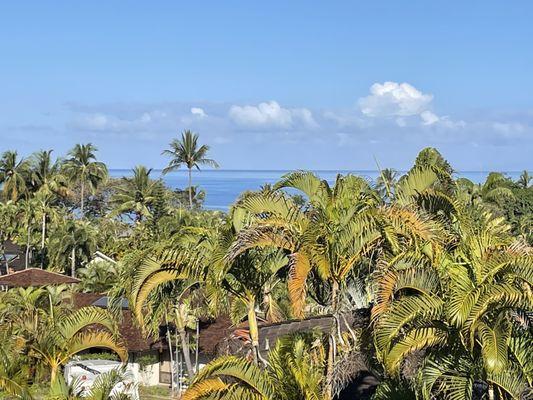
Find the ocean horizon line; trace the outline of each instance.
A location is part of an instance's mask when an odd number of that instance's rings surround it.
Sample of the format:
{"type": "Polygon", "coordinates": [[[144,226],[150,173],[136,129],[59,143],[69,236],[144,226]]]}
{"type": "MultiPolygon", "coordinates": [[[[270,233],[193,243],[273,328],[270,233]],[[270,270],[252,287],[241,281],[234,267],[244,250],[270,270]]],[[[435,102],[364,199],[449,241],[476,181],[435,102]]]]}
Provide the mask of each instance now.
{"type": "MultiPolygon", "coordinates": [[[[232,168],[228,169],[222,168],[217,169],[213,168],[207,168],[199,170],[193,170],[196,172],[239,172],[281,172],[300,171],[323,172],[379,172],[380,169],[301,169],[303,168],[295,169],[236,169],[232,168]]],[[[478,170],[471,170],[457,170],[453,173],[489,173],[493,172],[506,173],[520,173],[525,170],[532,171],[528,169],[514,170],[500,170],[496,169],[478,170]]],[[[132,171],[134,168],[109,168],[109,171],[132,171]]],[[[157,172],[162,172],[164,168],[151,168],[152,171],[157,172]]],[[[187,168],[183,168],[170,173],[181,172],[187,172],[187,168]]],[[[399,169],[391,168],[398,172],[406,172],[410,169],[399,169]]]]}

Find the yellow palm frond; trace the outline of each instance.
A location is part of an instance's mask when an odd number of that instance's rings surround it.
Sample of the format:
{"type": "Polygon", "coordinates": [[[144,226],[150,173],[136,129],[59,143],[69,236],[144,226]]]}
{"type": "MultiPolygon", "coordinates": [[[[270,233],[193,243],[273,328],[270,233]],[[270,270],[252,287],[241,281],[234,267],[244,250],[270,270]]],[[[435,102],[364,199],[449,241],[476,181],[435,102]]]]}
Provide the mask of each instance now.
{"type": "Polygon", "coordinates": [[[307,278],[311,270],[311,266],[307,255],[301,252],[291,254],[289,261],[289,275],[288,286],[289,296],[294,316],[298,318],[303,318],[304,314],[304,309],[306,297],[307,278]]]}

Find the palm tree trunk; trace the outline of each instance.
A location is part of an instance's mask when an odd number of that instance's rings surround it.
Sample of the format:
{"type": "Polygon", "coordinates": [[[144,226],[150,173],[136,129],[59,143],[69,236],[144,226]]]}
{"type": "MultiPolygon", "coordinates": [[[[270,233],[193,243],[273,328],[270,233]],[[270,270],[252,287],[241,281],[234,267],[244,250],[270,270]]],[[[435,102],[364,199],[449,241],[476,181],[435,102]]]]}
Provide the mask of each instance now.
{"type": "Polygon", "coordinates": [[[76,270],[75,264],[76,260],[75,259],[75,246],[73,246],[71,252],[71,276],[74,277],[75,277],[76,273],[75,268],[76,270]]]}
{"type": "MultiPolygon", "coordinates": [[[[5,242],[2,242],[1,249],[5,267],[5,273],[8,274],[9,272],[9,267],[7,257],[5,251],[5,247],[3,243],[5,242]]],[[[0,275],[4,275],[3,274],[0,269],[0,275]]]]}
{"type": "Polygon", "coordinates": [[[82,179],[81,184],[81,217],[84,218],[84,197],[85,183],[82,179]]]}
{"type": "Polygon", "coordinates": [[[172,399],[175,390],[174,385],[174,363],[172,351],[172,342],[171,338],[169,325],[167,316],[165,315],[166,328],[167,338],[167,342],[169,347],[170,363],[171,383],[171,397],[172,399]]]}
{"type": "Polygon", "coordinates": [[[199,369],[199,342],[200,326],[200,322],[197,318],[196,325],[196,339],[195,358],[195,373],[198,373],[199,369]]]}
{"type": "MultiPolygon", "coordinates": [[[[334,336],[336,329],[336,324],[337,318],[333,318],[333,325],[331,329],[329,340],[328,352],[326,370],[326,380],[324,390],[324,400],[331,400],[333,396],[333,386],[335,354],[334,336]]],[[[337,298],[339,286],[337,281],[334,279],[332,286],[332,301],[331,303],[334,316],[337,311],[337,298]]]]}
{"type": "Polygon", "coordinates": [[[252,348],[252,352],[254,361],[257,365],[260,357],[259,350],[259,333],[258,329],[257,316],[255,310],[255,298],[250,295],[247,300],[248,304],[248,316],[249,332],[252,348]]]}
{"type": "Polygon", "coordinates": [[[190,168],[188,168],[188,182],[189,188],[188,186],[189,196],[189,202],[190,208],[192,211],[193,206],[192,189],[192,169],[190,168]]]}
{"type": "Polygon", "coordinates": [[[54,383],[56,381],[57,377],[58,369],[58,365],[55,364],[50,366],[50,383],[54,383]]]}
{"type": "Polygon", "coordinates": [[[183,354],[186,366],[189,379],[193,378],[195,374],[190,355],[190,348],[188,338],[186,331],[183,327],[178,327],[178,331],[180,338],[182,349],[183,354]]]}
{"type": "Polygon", "coordinates": [[[32,224],[28,223],[27,233],[27,237],[25,255],[25,269],[27,269],[28,268],[29,260],[30,247],[31,225],[32,224]]]}
{"type": "Polygon", "coordinates": [[[192,379],[195,374],[190,355],[190,348],[188,338],[186,331],[185,322],[180,314],[180,310],[176,309],[176,327],[178,331],[180,338],[182,349],[183,354],[186,365],[187,371],[190,379],[192,379]]]}
{"type": "Polygon", "coordinates": [[[40,265],[42,270],[44,267],[44,250],[45,246],[46,226],[46,213],[43,213],[42,219],[41,236],[41,261],[40,265]]]}

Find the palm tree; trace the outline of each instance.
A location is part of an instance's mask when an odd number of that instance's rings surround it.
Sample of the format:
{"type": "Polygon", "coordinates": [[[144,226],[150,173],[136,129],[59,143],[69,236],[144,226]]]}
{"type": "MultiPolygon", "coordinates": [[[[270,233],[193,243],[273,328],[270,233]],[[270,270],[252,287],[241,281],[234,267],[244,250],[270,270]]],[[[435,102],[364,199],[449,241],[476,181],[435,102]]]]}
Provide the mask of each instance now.
{"type": "MultiPolygon", "coordinates": [[[[447,215],[453,207],[453,201],[435,188],[450,182],[449,176],[437,166],[416,166],[398,181],[395,189],[392,204],[382,205],[379,197],[364,179],[349,175],[344,177],[338,176],[334,186],[330,187],[326,181],[322,181],[309,172],[297,172],[289,174],[274,186],[275,190],[249,195],[237,205],[250,214],[252,223],[240,231],[230,253],[232,257],[252,248],[269,246],[283,249],[289,256],[288,292],[295,317],[303,317],[308,288],[316,286],[315,294],[324,294],[322,301],[323,309],[334,314],[337,322],[348,285],[359,287],[363,297],[370,301],[370,288],[366,279],[376,261],[375,254],[384,248],[393,253],[399,252],[401,243],[426,243],[438,237],[441,232],[441,226],[428,218],[426,214],[433,211],[447,215]],[[292,200],[279,190],[285,188],[295,189],[304,193],[309,200],[309,206],[304,210],[294,204],[292,200]],[[416,207],[423,208],[422,212],[417,212],[416,207]],[[313,281],[309,276],[319,277],[313,281]]],[[[330,336],[331,345],[328,350],[325,398],[332,398],[335,336],[340,336],[336,326],[330,336]]]]}
{"type": "Polygon", "coordinates": [[[192,210],[193,207],[192,194],[192,169],[195,168],[200,169],[200,165],[206,165],[218,168],[218,164],[212,159],[206,157],[207,153],[209,150],[209,146],[205,145],[198,146],[198,134],[186,129],[182,134],[181,139],[173,139],[170,143],[170,149],[164,150],[162,154],[172,157],[167,167],[163,171],[163,175],[179,169],[182,164],[184,164],[188,170],[189,205],[192,210]]]}
{"type": "Polygon", "coordinates": [[[27,184],[29,172],[29,165],[28,160],[22,159],[17,159],[18,155],[16,151],[5,151],[0,159],[0,184],[2,184],[2,190],[4,199],[8,200],[17,201],[21,196],[27,192],[27,184]]]}
{"type": "Polygon", "coordinates": [[[521,174],[517,182],[520,187],[526,189],[528,188],[530,183],[533,178],[526,169],[521,174]]]}
{"type": "MultiPolygon", "coordinates": [[[[491,172],[483,183],[475,184],[466,178],[460,178],[456,181],[463,201],[473,204],[485,203],[485,205],[500,205],[504,200],[513,199],[515,196],[511,188],[512,181],[501,173],[491,172]]],[[[494,206],[490,209],[494,210],[494,206]]]]}
{"type": "Polygon", "coordinates": [[[380,193],[383,198],[389,199],[393,197],[394,193],[394,188],[396,184],[398,176],[398,172],[394,169],[386,168],[381,171],[379,176],[376,181],[376,190],[380,193]]]}
{"type": "Polygon", "coordinates": [[[169,324],[173,322],[178,334],[189,377],[193,377],[195,373],[190,354],[190,347],[187,329],[195,325],[197,320],[190,305],[190,300],[199,284],[197,272],[199,257],[181,249],[157,258],[149,257],[144,260],[134,276],[129,296],[134,314],[140,326],[157,333],[161,324],[167,325],[169,346],[171,342],[169,324]]]}
{"type": "Polygon", "coordinates": [[[282,400],[317,400],[322,398],[325,351],[322,345],[311,342],[313,338],[296,336],[283,338],[277,341],[276,346],[269,352],[269,364],[263,369],[245,359],[234,356],[223,356],[211,362],[201,370],[183,396],[182,400],[199,400],[209,398],[282,400]]]}
{"type": "Polygon", "coordinates": [[[119,277],[120,267],[113,263],[106,261],[91,261],[82,268],[78,269],[77,273],[78,277],[82,282],[78,285],[82,291],[92,293],[105,293],[115,285],[117,284],[119,277]]]}
{"type": "Polygon", "coordinates": [[[67,182],[65,176],[61,173],[62,161],[60,160],[52,161],[52,154],[53,150],[42,150],[32,154],[29,161],[31,176],[31,188],[33,192],[43,192],[50,195],[66,196],[68,192],[67,182]]]}
{"type": "MultiPolygon", "coordinates": [[[[127,359],[127,351],[116,336],[116,323],[107,310],[95,307],[87,307],[72,311],[71,307],[64,302],[64,297],[68,294],[64,285],[63,287],[32,288],[18,288],[2,293],[0,312],[0,324],[3,329],[7,329],[18,339],[12,342],[23,347],[22,351],[29,359],[50,369],[51,379],[54,383],[61,366],[68,362],[70,358],[79,352],[93,348],[106,348],[116,352],[122,360],[127,359]]],[[[35,372],[35,364],[30,363],[30,367],[34,372],[26,372],[28,376],[34,376],[35,372]]]]}
{"type": "Polygon", "coordinates": [[[97,148],[90,143],[86,144],[77,144],[69,153],[70,158],[66,160],[63,167],[65,174],[72,182],[80,184],[81,188],[80,212],[82,217],[84,217],[84,209],[85,193],[86,189],[93,193],[98,187],[107,177],[108,173],[106,165],[104,163],[96,161],[96,154],[97,148]]]}
{"type": "Polygon", "coordinates": [[[21,358],[23,350],[17,343],[17,337],[8,329],[4,327],[0,331],[0,343],[2,343],[0,350],[0,392],[7,394],[10,398],[31,400],[31,398],[28,392],[27,383],[27,379],[21,358]]]}
{"type": "Polygon", "coordinates": [[[487,381],[490,400],[495,398],[495,389],[499,394],[499,398],[519,398],[521,393],[533,380],[533,360],[528,354],[528,345],[533,339],[528,329],[523,327],[526,312],[532,309],[533,261],[529,249],[508,235],[508,227],[501,218],[497,219],[485,212],[480,216],[458,215],[458,236],[450,238],[449,251],[439,253],[406,251],[401,255],[384,260],[385,267],[377,277],[376,304],[372,311],[374,324],[374,338],[378,355],[390,375],[397,377],[404,362],[419,351],[425,351],[418,382],[424,399],[432,399],[440,393],[446,398],[472,398],[472,389],[475,381],[487,381]]]}
{"type": "MultiPolygon", "coordinates": [[[[309,276],[313,273],[320,278],[322,286],[329,294],[324,305],[328,311],[338,316],[341,295],[347,280],[365,270],[365,259],[382,236],[377,227],[377,217],[376,208],[379,203],[379,198],[364,179],[350,175],[343,177],[339,175],[333,188],[310,172],[299,172],[287,174],[275,187],[276,191],[266,191],[248,195],[238,205],[252,216],[253,223],[240,231],[230,253],[230,257],[234,258],[249,249],[259,247],[272,247],[281,249],[288,254],[289,262],[288,290],[294,316],[303,318],[309,280],[309,276]],[[307,196],[310,205],[308,209],[302,210],[286,195],[280,190],[284,188],[298,189],[307,196]]],[[[328,399],[332,398],[333,380],[334,349],[333,342],[338,330],[335,327],[331,333],[327,361],[328,365],[324,397],[328,399]]]]}
{"type": "Polygon", "coordinates": [[[136,166],[133,170],[133,175],[131,178],[123,177],[121,183],[116,192],[112,197],[111,201],[115,206],[111,214],[116,215],[127,213],[133,213],[135,216],[135,222],[140,223],[143,219],[152,215],[151,209],[157,199],[157,186],[161,185],[161,182],[150,179],[150,174],[152,170],[142,166],[136,166]]]}
{"type": "Polygon", "coordinates": [[[23,221],[22,228],[24,228],[25,246],[25,270],[29,267],[32,245],[32,233],[35,221],[36,214],[35,211],[35,203],[33,199],[27,199],[18,203],[18,207],[23,221]]]}
{"type": "Polygon", "coordinates": [[[33,199],[34,210],[36,215],[36,219],[40,221],[40,231],[41,236],[40,245],[41,249],[40,260],[40,265],[42,269],[44,266],[46,255],[46,249],[47,229],[48,223],[52,223],[56,221],[61,214],[57,207],[53,207],[54,194],[49,193],[45,186],[42,186],[34,195],[33,199]]]}
{"type": "Polygon", "coordinates": [[[60,367],[68,362],[73,356],[82,351],[93,348],[106,348],[117,353],[122,360],[126,362],[128,355],[127,350],[115,335],[116,325],[112,317],[106,310],[95,307],[85,307],[73,312],[64,312],[56,313],[50,321],[43,328],[38,336],[33,348],[42,357],[43,363],[50,367],[50,379],[53,383],[57,378],[60,367]]]}
{"type": "Polygon", "coordinates": [[[53,231],[51,235],[49,246],[50,261],[55,269],[63,270],[70,260],[70,268],[71,276],[76,277],[76,269],[81,263],[90,259],[96,248],[96,230],[86,221],[68,220],[53,231]]]}

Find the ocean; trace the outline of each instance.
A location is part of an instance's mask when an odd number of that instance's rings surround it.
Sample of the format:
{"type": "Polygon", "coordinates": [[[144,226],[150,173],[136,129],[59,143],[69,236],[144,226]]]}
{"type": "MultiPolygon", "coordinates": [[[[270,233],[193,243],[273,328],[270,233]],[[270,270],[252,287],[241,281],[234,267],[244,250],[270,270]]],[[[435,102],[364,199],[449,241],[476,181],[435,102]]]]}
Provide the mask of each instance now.
{"type": "MultiPolygon", "coordinates": [[[[193,171],[193,185],[197,185],[206,192],[204,205],[206,209],[226,211],[231,204],[236,200],[241,193],[247,190],[257,190],[266,184],[274,184],[282,176],[291,171],[279,170],[211,170],[193,171]]],[[[187,170],[182,170],[173,172],[163,176],[160,170],[153,170],[151,176],[155,179],[161,177],[167,186],[171,188],[185,188],[188,184],[187,170]]],[[[350,173],[365,177],[370,181],[374,181],[380,173],[376,170],[346,171],[313,171],[321,178],[333,182],[337,174],[345,174],[350,173]]],[[[483,182],[489,172],[481,171],[463,171],[456,173],[456,177],[465,177],[476,183],[483,182]]],[[[131,176],[132,170],[114,169],[109,171],[112,177],[131,176]]],[[[512,171],[504,173],[515,181],[519,177],[520,172],[512,171]]]]}

